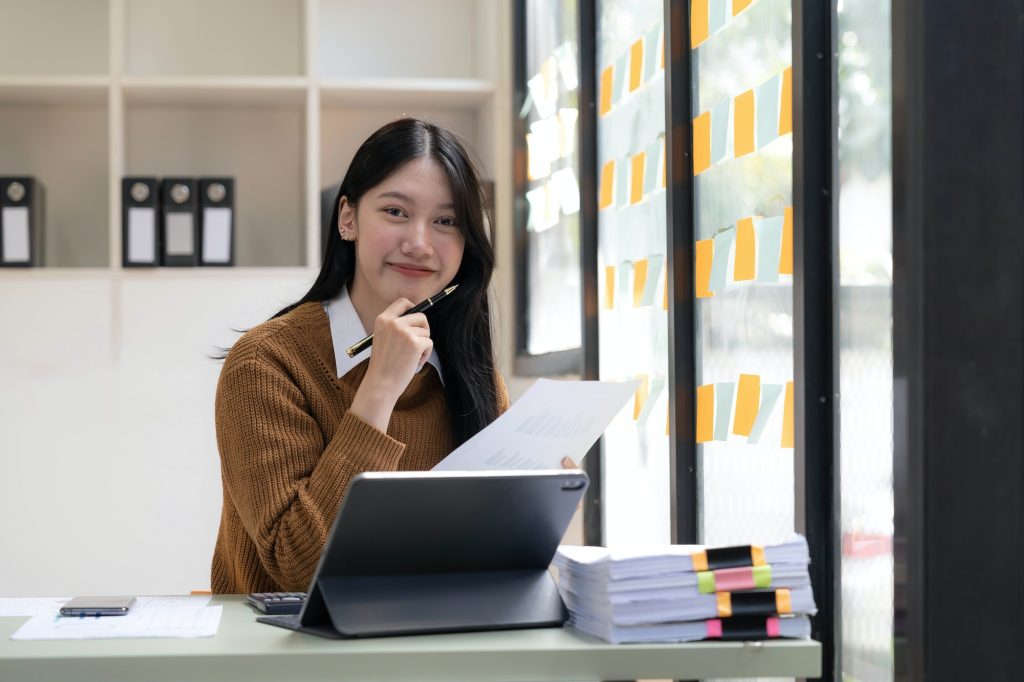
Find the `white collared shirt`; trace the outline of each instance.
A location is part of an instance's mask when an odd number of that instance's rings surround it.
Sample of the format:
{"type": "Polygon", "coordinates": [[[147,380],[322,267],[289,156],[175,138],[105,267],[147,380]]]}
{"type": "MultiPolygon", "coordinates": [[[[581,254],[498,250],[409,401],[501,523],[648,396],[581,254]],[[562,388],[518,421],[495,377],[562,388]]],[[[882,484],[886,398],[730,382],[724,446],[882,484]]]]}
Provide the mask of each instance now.
{"type": "MultiPolygon", "coordinates": [[[[368,335],[351,301],[346,287],[342,287],[340,295],[334,299],[323,304],[329,319],[338,375],[339,379],[372,354],[372,346],[355,357],[350,359],[345,350],[368,335]]],[[[426,362],[435,368],[443,385],[444,379],[440,361],[435,349],[426,362]]]]}

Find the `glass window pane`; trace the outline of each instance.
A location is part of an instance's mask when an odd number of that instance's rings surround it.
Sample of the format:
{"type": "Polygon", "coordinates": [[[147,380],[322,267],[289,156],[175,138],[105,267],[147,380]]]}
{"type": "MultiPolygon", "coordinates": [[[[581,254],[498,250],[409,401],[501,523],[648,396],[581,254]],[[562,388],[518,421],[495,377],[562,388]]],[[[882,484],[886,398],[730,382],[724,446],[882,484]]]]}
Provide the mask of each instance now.
{"type": "Polygon", "coordinates": [[[839,0],[837,17],[839,142],[838,149],[838,234],[840,259],[839,350],[841,511],[842,639],[841,662],[844,680],[864,682],[887,682],[893,679],[893,604],[892,371],[891,76],[890,0],[839,0]]]}
{"type": "Polygon", "coordinates": [[[534,355],[577,348],[581,345],[581,296],[579,218],[579,171],[576,130],[578,115],[578,72],[577,5],[575,0],[530,0],[526,5],[526,55],[527,103],[520,115],[526,117],[527,169],[527,283],[528,299],[526,353],[534,355]]]}
{"type": "Polygon", "coordinates": [[[771,543],[785,538],[794,530],[793,399],[792,180],[792,129],[791,8],[789,0],[758,0],[752,3],[693,0],[691,28],[695,181],[697,332],[696,344],[698,385],[697,432],[701,498],[699,506],[703,542],[711,544],[771,543]]]}
{"type": "Polygon", "coordinates": [[[663,4],[660,0],[604,0],[597,3],[598,163],[598,263],[600,379],[641,381],[637,394],[607,429],[604,436],[603,484],[605,541],[610,545],[666,543],[670,541],[668,406],[668,368],[666,274],[666,207],[664,147],[665,131],[663,4]]]}

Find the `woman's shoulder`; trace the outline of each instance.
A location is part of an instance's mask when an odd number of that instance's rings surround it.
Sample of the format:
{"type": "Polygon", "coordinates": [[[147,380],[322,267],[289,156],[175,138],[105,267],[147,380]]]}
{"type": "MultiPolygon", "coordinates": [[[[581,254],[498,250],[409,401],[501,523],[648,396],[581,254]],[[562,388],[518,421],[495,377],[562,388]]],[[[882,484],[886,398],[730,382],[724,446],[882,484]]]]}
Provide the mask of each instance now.
{"type": "Polygon", "coordinates": [[[330,331],[328,319],[321,302],[308,302],[297,306],[288,312],[259,324],[246,331],[231,348],[225,361],[224,371],[237,367],[247,366],[257,362],[276,364],[287,363],[293,356],[301,355],[301,349],[322,345],[325,333],[330,344],[330,331]]]}

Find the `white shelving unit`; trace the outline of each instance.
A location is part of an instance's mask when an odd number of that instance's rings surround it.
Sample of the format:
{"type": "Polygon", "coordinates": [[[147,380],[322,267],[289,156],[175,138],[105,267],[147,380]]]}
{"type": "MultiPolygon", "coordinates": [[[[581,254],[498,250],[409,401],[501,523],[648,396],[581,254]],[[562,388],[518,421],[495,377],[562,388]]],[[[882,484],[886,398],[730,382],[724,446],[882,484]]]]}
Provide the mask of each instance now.
{"type": "Polygon", "coordinates": [[[494,27],[509,27],[509,0],[434,0],[428,4],[394,0],[32,0],[0,0],[0,173],[37,175],[47,189],[46,267],[121,269],[120,180],[124,175],[230,175],[237,178],[237,258],[239,267],[318,267],[320,255],[320,188],[338,181],[360,141],[383,122],[404,115],[423,116],[457,131],[479,155],[485,176],[496,182],[499,207],[509,203],[509,170],[497,161],[507,143],[498,137],[496,96],[506,85],[494,27]]]}
{"type": "MultiPolygon", "coordinates": [[[[339,181],[359,143],[381,124],[402,115],[425,116],[459,133],[478,154],[484,176],[495,181],[499,264],[496,283],[504,338],[512,337],[511,51],[511,0],[88,0],[0,0],[0,175],[36,175],[46,187],[46,265],[30,269],[0,268],[0,479],[19,482],[0,497],[0,517],[24,519],[2,535],[16,562],[0,562],[0,596],[87,593],[170,594],[206,587],[222,498],[212,408],[220,365],[206,357],[305,292],[320,266],[320,188],[339,181]],[[122,269],[120,185],[124,175],[235,176],[237,267],[122,269]],[[82,490],[120,490],[82,503],[82,490]]],[[[507,368],[509,343],[503,345],[502,366],[507,368]]]]}

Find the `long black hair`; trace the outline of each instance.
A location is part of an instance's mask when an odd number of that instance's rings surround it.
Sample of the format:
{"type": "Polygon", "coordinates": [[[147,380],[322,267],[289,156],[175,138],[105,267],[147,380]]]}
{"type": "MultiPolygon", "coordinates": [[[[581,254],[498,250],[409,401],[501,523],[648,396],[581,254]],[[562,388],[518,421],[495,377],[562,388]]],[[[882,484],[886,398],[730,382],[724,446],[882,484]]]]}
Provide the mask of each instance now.
{"type": "Polygon", "coordinates": [[[356,267],[355,242],[341,240],[338,229],[339,209],[342,196],[355,207],[366,192],[382,182],[409,161],[425,157],[435,161],[446,175],[454,199],[456,219],[465,241],[462,261],[454,280],[460,286],[445,302],[429,312],[431,337],[444,369],[446,398],[456,447],[461,444],[497,417],[497,393],[488,298],[488,289],[494,266],[494,254],[482,186],[477,169],[457,137],[446,129],[418,119],[404,118],[385,125],[372,134],[357,150],[335,198],[324,246],[321,270],[310,290],[299,300],[278,312],[276,318],[307,302],[324,302],[335,298],[352,283],[356,267]]]}

